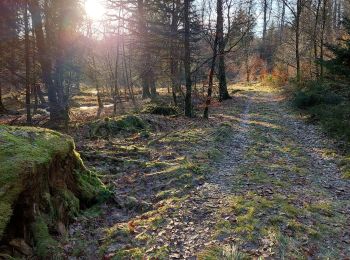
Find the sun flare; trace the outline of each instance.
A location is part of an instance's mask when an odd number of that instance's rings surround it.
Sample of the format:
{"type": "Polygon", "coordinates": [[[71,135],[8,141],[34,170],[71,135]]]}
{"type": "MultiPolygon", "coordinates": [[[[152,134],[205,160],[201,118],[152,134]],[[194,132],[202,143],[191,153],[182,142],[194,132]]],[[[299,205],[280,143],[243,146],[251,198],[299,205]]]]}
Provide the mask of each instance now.
{"type": "Polygon", "coordinates": [[[85,3],[85,10],[87,15],[90,19],[97,20],[101,20],[104,15],[106,11],[104,4],[103,5],[102,0],[86,0],[85,3]]]}

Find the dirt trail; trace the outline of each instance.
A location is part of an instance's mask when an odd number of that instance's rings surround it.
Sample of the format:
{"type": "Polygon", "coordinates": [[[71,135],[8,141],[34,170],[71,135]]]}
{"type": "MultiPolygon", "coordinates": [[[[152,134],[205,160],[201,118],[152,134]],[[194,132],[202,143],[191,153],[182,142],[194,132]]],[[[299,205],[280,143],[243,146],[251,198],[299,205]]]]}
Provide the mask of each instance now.
{"type": "MultiPolygon", "coordinates": [[[[185,197],[161,212],[160,224],[149,227],[141,221],[154,218],[154,212],[148,216],[133,214],[128,217],[117,208],[111,209],[99,218],[99,222],[90,230],[95,240],[108,240],[94,231],[99,225],[113,227],[113,221],[118,225],[123,222],[129,226],[139,223],[132,235],[128,234],[120,238],[121,228],[119,227],[105,247],[108,253],[107,259],[117,256],[121,249],[134,248],[128,253],[138,251],[134,247],[141,248],[139,254],[159,259],[238,259],[246,257],[256,259],[261,256],[267,259],[348,259],[350,255],[350,181],[342,179],[337,163],[338,157],[334,143],[317,128],[302,121],[297,114],[292,112],[283,98],[273,89],[258,85],[245,87],[240,86],[240,94],[233,100],[229,100],[220,108],[213,110],[212,120],[230,122],[233,134],[220,143],[218,148],[222,153],[220,160],[211,163],[212,170],[203,183],[185,192],[185,197]],[[113,216],[122,215],[123,219],[116,217],[114,221],[113,216]],[[146,242],[140,240],[141,236],[147,238],[146,242]],[[237,113],[237,105],[242,111],[237,113]],[[156,253],[163,249],[162,254],[156,253]],[[125,246],[125,236],[128,241],[125,246]]],[[[141,181],[147,184],[147,191],[155,191],[154,183],[161,184],[156,178],[160,173],[154,174],[152,172],[141,181]]],[[[139,259],[133,255],[114,259],[139,259]]],[[[99,246],[95,243],[91,251],[96,251],[99,246]]],[[[143,190],[133,184],[133,189],[143,190]]]]}
{"type": "Polygon", "coordinates": [[[169,245],[169,255],[170,259],[195,259],[198,252],[205,247],[210,246],[217,242],[212,238],[216,221],[216,215],[219,208],[225,206],[225,198],[233,192],[227,178],[233,174],[235,167],[240,164],[245,148],[249,143],[248,133],[249,129],[249,112],[252,99],[250,97],[246,102],[242,114],[240,115],[241,121],[238,125],[236,133],[221,146],[221,150],[225,151],[225,157],[219,162],[215,163],[216,170],[214,174],[208,177],[208,179],[205,183],[189,193],[188,199],[180,203],[178,212],[168,217],[170,221],[165,230],[158,233],[158,243],[165,243],[169,245]]]}
{"type": "MultiPolygon", "coordinates": [[[[289,219],[281,220],[289,223],[281,223],[281,236],[293,236],[295,245],[302,244],[301,255],[307,255],[311,257],[330,255],[338,257],[350,256],[349,234],[350,228],[349,214],[350,210],[350,182],[342,179],[333,154],[324,155],[330,149],[334,149],[334,144],[314,126],[306,124],[290,111],[286,104],[276,92],[251,91],[246,95],[247,99],[243,113],[236,118],[235,134],[222,145],[221,149],[226,153],[223,159],[215,164],[215,172],[211,174],[205,183],[189,194],[189,198],[180,204],[179,211],[168,217],[170,221],[166,229],[158,233],[158,241],[169,245],[171,259],[197,259],[198,253],[205,248],[210,248],[230,246],[237,244],[241,245],[241,250],[252,256],[281,257],[289,254],[288,250],[294,250],[293,246],[283,245],[285,252],[278,256],[274,247],[280,242],[257,234],[251,242],[244,241],[247,232],[243,232],[243,236],[236,232],[237,214],[225,211],[230,207],[230,200],[243,193],[243,198],[249,191],[263,199],[273,200],[277,197],[284,199],[290,205],[292,213],[289,219]],[[325,239],[320,244],[307,237],[297,237],[299,231],[294,230],[300,225],[300,231],[308,232],[305,228],[313,226],[316,232],[329,232],[316,225],[321,224],[334,225],[335,233],[327,233],[325,239]],[[262,177],[256,176],[249,178],[249,172],[254,170],[260,166],[266,167],[262,177]],[[271,143],[277,143],[282,147],[287,147],[286,152],[269,151],[271,143]],[[218,230],[218,223],[226,220],[231,226],[221,234],[218,230]],[[341,221],[332,224],[333,211],[336,211],[341,221]],[[267,137],[259,147],[251,148],[261,141],[255,134],[267,137]],[[274,164],[281,158],[285,159],[279,167],[267,167],[274,164]],[[289,229],[288,225],[293,221],[297,222],[296,226],[289,229]],[[280,185],[273,185],[276,179],[285,182],[280,185]],[[252,149],[258,150],[258,156],[250,154],[252,149]],[[268,156],[260,157],[259,152],[268,152],[268,156]],[[313,220],[313,213],[320,219],[313,220]],[[281,131],[272,131],[274,127],[281,131]],[[241,187],[236,186],[241,181],[241,187]],[[327,248],[318,248],[323,246],[327,248]]],[[[286,214],[276,205],[271,205],[258,214],[265,215],[281,215],[286,214]],[[281,211],[276,214],[276,209],[281,211]]],[[[225,250],[228,255],[240,254],[235,246],[225,250]]],[[[308,235],[313,236],[313,228],[308,235]]],[[[263,230],[250,230],[257,233],[263,230]]],[[[247,224],[243,221],[237,225],[247,224]]],[[[316,234],[321,237],[326,234],[316,234]]],[[[246,197],[247,200],[256,198],[246,197]]],[[[244,210],[248,210],[248,204],[244,210]]]]}

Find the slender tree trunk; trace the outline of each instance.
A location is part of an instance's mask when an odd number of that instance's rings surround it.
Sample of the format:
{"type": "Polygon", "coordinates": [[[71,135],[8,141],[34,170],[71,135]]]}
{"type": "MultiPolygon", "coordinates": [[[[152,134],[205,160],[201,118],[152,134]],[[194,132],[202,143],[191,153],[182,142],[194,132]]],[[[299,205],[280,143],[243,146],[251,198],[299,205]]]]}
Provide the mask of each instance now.
{"type": "Polygon", "coordinates": [[[38,84],[37,89],[38,96],[42,105],[45,105],[46,103],[46,102],[43,91],[42,92],[40,84],[38,84]]]}
{"type": "Polygon", "coordinates": [[[324,38],[326,26],[327,14],[327,0],[323,0],[322,15],[322,27],[321,31],[320,48],[320,58],[321,62],[320,69],[320,76],[321,80],[323,79],[324,75],[324,68],[323,64],[324,56],[324,38]]]}
{"type": "Polygon", "coordinates": [[[0,114],[6,113],[7,111],[4,106],[2,100],[2,87],[0,82],[0,114]]]}
{"type": "Polygon", "coordinates": [[[97,73],[97,69],[95,59],[95,58],[92,54],[92,64],[93,68],[92,75],[93,73],[93,78],[95,85],[97,93],[98,109],[98,115],[99,117],[104,107],[101,95],[101,92],[98,78],[97,73]]]}
{"type": "MultiPolygon", "coordinates": [[[[119,40],[117,44],[116,57],[115,67],[114,78],[114,82],[113,99],[113,103],[114,101],[113,108],[113,114],[116,115],[117,109],[117,102],[118,96],[120,100],[120,96],[119,93],[118,78],[119,80],[118,76],[119,70],[118,71],[119,65],[119,40]]],[[[118,29],[119,31],[119,28],[118,29]]]]}
{"type": "Polygon", "coordinates": [[[131,65],[132,67],[131,63],[132,65],[131,58],[131,52],[129,47],[128,60],[129,68],[128,72],[129,71],[128,73],[130,85],[131,92],[133,97],[135,101],[135,105],[137,105],[135,98],[134,86],[132,80],[132,76],[131,65]]]}
{"type": "Polygon", "coordinates": [[[207,95],[206,104],[203,116],[206,119],[210,118],[209,117],[209,107],[211,103],[212,94],[213,88],[213,81],[216,63],[218,39],[218,35],[216,32],[213,49],[213,55],[211,63],[211,67],[209,72],[208,83],[208,91],[207,95]]]}
{"type": "Polygon", "coordinates": [[[179,71],[178,60],[178,29],[177,29],[179,17],[178,17],[180,2],[179,0],[173,0],[172,5],[173,3],[172,10],[171,32],[171,36],[170,41],[171,41],[170,48],[170,70],[172,86],[172,93],[174,104],[177,105],[177,93],[179,89],[179,76],[178,69],[179,71]]]}
{"type": "Polygon", "coordinates": [[[280,44],[282,43],[283,35],[284,35],[285,19],[285,15],[286,5],[284,1],[282,1],[282,11],[281,16],[280,31],[280,35],[279,40],[280,44]]]}
{"type": "Polygon", "coordinates": [[[55,88],[53,84],[51,72],[52,68],[52,64],[50,58],[50,57],[45,41],[43,27],[41,12],[38,0],[29,0],[29,10],[31,14],[32,18],[32,22],[34,29],[36,37],[36,41],[38,52],[38,59],[41,66],[42,76],[43,81],[46,86],[48,90],[48,98],[50,110],[50,119],[53,121],[57,120],[57,118],[60,118],[59,110],[59,106],[57,100],[56,92],[55,88]]]}
{"type": "Polygon", "coordinates": [[[250,83],[250,73],[249,58],[249,52],[248,52],[245,58],[246,75],[246,82],[249,83],[250,83]]]}
{"type": "Polygon", "coordinates": [[[226,75],[225,58],[225,49],[224,32],[223,27],[224,29],[223,7],[223,0],[217,0],[217,23],[218,45],[218,68],[219,90],[219,100],[220,102],[231,98],[228,92],[227,87],[226,75]]]}
{"type": "Polygon", "coordinates": [[[30,87],[30,69],[31,71],[30,64],[30,60],[29,53],[30,49],[29,42],[29,31],[28,10],[28,0],[25,1],[24,15],[25,35],[25,75],[26,95],[26,106],[27,120],[27,124],[31,124],[32,123],[31,112],[31,102],[30,98],[31,94],[30,87]]]}
{"type": "Polygon", "coordinates": [[[36,114],[38,107],[39,100],[38,99],[38,87],[36,83],[34,83],[33,86],[34,103],[33,114],[34,115],[36,114]]]}
{"type": "Polygon", "coordinates": [[[210,118],[209,117],[209,107],[211,103],[212,94],[213,88],[213,79],[215,71],[216,61],[217,56],[218,54],[218,50],[220,26],[220,7],[220,5],[222,9],[222,4],[220,4],[221,0],[217,0],[217,21],[216,30],[213,48],[213,54],[211,63],[211,67],[209,72],[208,83],[208,91],[207,96],[206,103],[203,116],[206,119],[210,118]]]}
{"type": "Polygon", "coordinates": [[[36,73],[36,59],[35,40],[35,35],[33,27],[31,31],[32,33],[32,37],[33,41],[32,46],[32,85],[34,100],[33,116],[35,114],[36,114],[38,107],[39,102],[39,98],[42,103],[42,104],[46,104],[46,100],[45,99],[42,95],[39,97],[39,89],[40,87],[38,83],[37,84],[36,73]]]}
{"type": "Polygon", "coordinates": [[[153,68],[150,67],[150,69],[147,76],[148,76],[148,80],[151,93],[151,97],[154,98],[157,96],[156,85],[155,74],[153,68]]]}
{"type": "Polygon", "coordinates": [[[268,0],[263,0],[263,27],[262,44],[262,51],[261,58],[264,60],[266,60],[267,57],[265,56],[267,55],[266,50],[266,44],[267,26],[267,20],[268,4],[268,0]]]}
{"type": "Polygon", "coordinates": [[[186,86],[185,107],[185,114],[188,118],[193,116],[192,111],[192,91],[191,70],[191,60],[190,39],[190,0],[184,0],[184,25],[185,29],[184,42],[185,55],[184,56],[184,66],[185,70],[186,86]]]}
{"type": "Polygon", "coordinates": [[[130,80],[131,82],[131,78],[129,78],[128,68],[126,60],[126,56],[124,40],[123,42],[122,48],[123,52],[123,56],[124,70],[126,83],[128,91],[129,96],[132,101],[134,106],[136,105],[136,101],[135,100],[133,90],[132,91],[130,80]]]}
{"type": "Polygon", "coordinates": [[[297,11],[295,19],[295,27],[296,25],[295,32],[295,53],[296,63],[296,67],[297,73],[296,71],[297,84],[300,85],[301,83],[301,74],[300,55],[300,46],[299,48],[300,42],[300,25],[301,7],[302,9],[301,2],[303,0],[297,0],[297,11]]]}
{"type": "Polygon", "coordinates": [[[142,98],[149,98],[151,97],[150,86],[149,82],[150,82],[148,73],[151,68],[149,66],[149,58],[150,60],[149,50],[147,50],[146,28],[146,24],[144,12],[144,0],[137,0],[138,18],[139,40],[141,42],[139,42],[141,49],[140,61],[139,62],[140,70],[139,68],[140,73],[142,88],[142,98]]]}
{"type": "Polygon", "coordinates": [[[316,10],[315,18],[314,33],[314,37],[313,42],[314,46],[314,57],[315,63],[316,75],[317,79],[319,77],[319,73],[318,56],[318,38],[317,36],[318,32],[317,28],[318,29],[319,16],[319,12],[321,4],[321,0],[318,0],[316,10]]]}

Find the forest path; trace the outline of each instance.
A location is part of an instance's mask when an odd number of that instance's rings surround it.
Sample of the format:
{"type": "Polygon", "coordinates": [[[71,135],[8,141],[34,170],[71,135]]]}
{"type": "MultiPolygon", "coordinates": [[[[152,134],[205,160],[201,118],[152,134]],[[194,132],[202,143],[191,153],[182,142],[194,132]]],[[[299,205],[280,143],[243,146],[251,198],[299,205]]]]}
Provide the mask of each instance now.
{"type": "Polygon", "coordinates": [[[350,182],[342,178],[338,165],[340,157],[332,140],[326,137],[316,126],[307,124],[294,112],[277,90],[259,84],[233,86],[234,98],[218,106],[213,105],[209,122],[198,119],[172,118],[160,118],[161,122],[167,120],[171,130],[178,130],[151,147],[140,143],[139,139],[84,140],[78,147],[86,157],[92,150],[95,160],[87,163],[100,169],[109,169],[105,179],[115,187],[115,202],[108,202],[96,212],[79,219],[71,228],[69,242],[65,247],[69,259],[107,259],[254,259],[260,257],[267,259],[347,259],[350,255],[350,182]],[[119,160],[105,161],[115,155],[119,160]],[[120,150],[129,157],[120,158],[120,150]],[[127,159],[127,163],[119,164],[127,159]]]}
{"type": "Polygon", "coordinates": [[[226,152],[224,157],[214,164],[214,170],[204,184],[191,192],[186,200],[180,203],[179,210],[167,217],[169,223],[166,228],[158,233],[157,242],[169,245],[171,259],[223,258],[234,259],[238,256],[285,258],[329,257],[335,259],[350,257],[350,182],[342,179],[335,158],[334,144],[315,127],[300,120],[290,109],[283,98],[273,89],[261,87],[244,88],[245,104],[241,115],[233,114],[228,108],[225,112],[228,119],[233,123],[234,133],[229,139],[222,143],[220,149],[226,152]]]}

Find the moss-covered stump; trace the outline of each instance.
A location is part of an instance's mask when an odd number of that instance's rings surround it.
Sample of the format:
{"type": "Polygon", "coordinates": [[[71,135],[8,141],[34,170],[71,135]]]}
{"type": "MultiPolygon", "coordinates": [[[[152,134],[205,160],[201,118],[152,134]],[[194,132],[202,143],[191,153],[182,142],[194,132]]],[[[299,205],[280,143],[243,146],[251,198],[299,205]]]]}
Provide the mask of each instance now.
{"type": "Polygon", "coordinates": [[[175,106],[167,105],[169,104],[155,103],[149,103],[143,108],[141,112],[147,114],[151,114],[168,116],[173,115],[179,115],[180,113],[179,109],[175,106]]]}
{"type": "Polygon", "coordinates": [[[103,189],[103,185],[96,176],[87,170],[75,149],[72,138],[54,131],[38,128],[0,126],[0,239],[1,243],[0,254],[12,254],[16,253],[24,255],[32,254],[30,248],[34,249],[34,252],[42,258],[48,258],[52,255],[59,256],[57,242],[53,239],[52,234],[59,234],[64,235],[66,226],[73,217],[78,214],[80,208],[85,207],[96,200],[99,194],[103,189]]]}
{"type": "Polygon", "coordinates": [[[99,137],[103,138],[120,134],[126,134],[141,132],[147,128],[147,124],[139,117],[134,115],[128,115],[119,117],[111,118],[107,118],[93,122],[89,124],[89,136],[93,138],[95,137],[99,137]]]}

